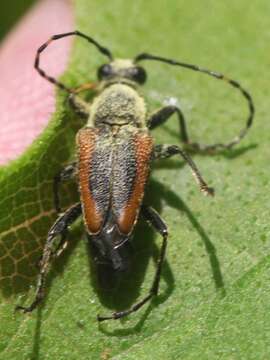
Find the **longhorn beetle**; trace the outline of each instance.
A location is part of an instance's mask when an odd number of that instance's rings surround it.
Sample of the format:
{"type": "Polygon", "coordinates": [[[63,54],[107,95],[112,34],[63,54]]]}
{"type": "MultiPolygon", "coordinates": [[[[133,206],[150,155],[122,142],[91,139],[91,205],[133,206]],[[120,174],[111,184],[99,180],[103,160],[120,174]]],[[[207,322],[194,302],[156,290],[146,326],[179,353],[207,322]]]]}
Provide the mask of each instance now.
{"type": "Polygon", "coordinates": [[[208,195],[214,195],[214,190],[207,185],[193,161],[178,145],[155,145],[150,133],[151,130],[162,124],[174,114],[178,116],[182,142],[195,150],[204,151],[213,151],[231,148],[244,137],[252,123],[254,108],[251,96],[239,83],[220,74],[192,65],[145,53],[136,56],[134,60],[124,59],[114,59],[111,52],[92,38],[78,31],[74,31],[53,36],[37,50],[34,66],[41,76],[69,94],[69,101],[75,112],[87,120],[86,125],[77,133],[77,161],[63,169],[54,179],[54,196],[56,209],[60,214],[49,231],[40,263],[40,268],[35,297],[29,307],[16,306],[25,313],[34,310],[44,297],[45,280],[52,260],[62,252],[67,244],[67,228],[82,214],[88,238],[96,252],[98,260],[109,264],[113,270],[126,270],[126,260],[121,251],[130,240],[135,225],[140,214],[161,235],[163,239],[154,279],[148,295],[127,310],[116,312],[109,316],[98,316],[99,321],[121,318],[137,310],[158,293],[160,279],[167,243],[167,226],[154,209],[143,203],[143,197],[151,163],[159,159],[168,158],[175,155],[180,155],[190,167],[193,175],[198,183],[201,191],[208,195]],[[227,82],[242,92],[248,103],[250,112],[246,126],[236,138],[226,144],[202,145],[190,142],[184,117],[180,109],[175,106],[166,106],[147,116],[145,101],[137,89],[146,81],[146,70],[137,64],[144,60],[152,60],[201,72],[227,82]],[[76,89],[71,89],[59,81],[48,75],[40,67],[40,55],[51,42],[71,35],[76,35],[85,39],[96,47],[100,53],[108,57],[108,62],[98,68],[97,74],[98,80],[97,84],[87,83],[76,89]],[[76,176],[80,193],[80,201],[66,210],[64,213],[60,213],[59,188],[60,183],[76,176]],[[76,95],[86,89],[93,89],[97,93],[91,104],[76,95]]]}

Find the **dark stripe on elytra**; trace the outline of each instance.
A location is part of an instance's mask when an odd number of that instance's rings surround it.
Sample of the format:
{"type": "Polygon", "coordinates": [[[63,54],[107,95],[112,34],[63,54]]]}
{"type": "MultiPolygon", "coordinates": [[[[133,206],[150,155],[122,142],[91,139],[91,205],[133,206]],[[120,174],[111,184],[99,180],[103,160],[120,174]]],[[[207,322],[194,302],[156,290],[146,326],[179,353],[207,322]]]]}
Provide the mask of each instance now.
{"type": "Polygon", "coordinates": [[[137,173],[136,150],[136,145],[134,141],[134,136],[130,134],[121,134],[123,137],[116,146],[115,155],[115,160],[113,172],[113,203],[112,205],[116,216],[119,217],[132,195],[134,189],[137,173]]]}
{"type": "Polygon", "coordinates": [[[98,212],[102,214],[103,218],[105,218],[110,204],[110,186],[112,170],[112,138],[110,133],[99,133],[99,136],[97,137],[95,149],[93,153],[92,158],[89,164],[90,169],[89,184],[89,188],[96,205],[98,212]]]}

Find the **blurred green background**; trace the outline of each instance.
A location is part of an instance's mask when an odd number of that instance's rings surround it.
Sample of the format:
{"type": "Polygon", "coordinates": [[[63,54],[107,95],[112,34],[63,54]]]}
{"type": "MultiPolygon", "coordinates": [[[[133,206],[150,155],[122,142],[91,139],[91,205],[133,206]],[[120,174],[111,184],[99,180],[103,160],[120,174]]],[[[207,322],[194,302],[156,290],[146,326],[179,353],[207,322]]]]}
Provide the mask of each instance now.
{"type": "Polygon", "coordinates": [[[0,10],[0,42],[2,39],[13,25],[14,25],[23,14],[36,0],[14,0],[10,1],[1,1],[0,10]]]}

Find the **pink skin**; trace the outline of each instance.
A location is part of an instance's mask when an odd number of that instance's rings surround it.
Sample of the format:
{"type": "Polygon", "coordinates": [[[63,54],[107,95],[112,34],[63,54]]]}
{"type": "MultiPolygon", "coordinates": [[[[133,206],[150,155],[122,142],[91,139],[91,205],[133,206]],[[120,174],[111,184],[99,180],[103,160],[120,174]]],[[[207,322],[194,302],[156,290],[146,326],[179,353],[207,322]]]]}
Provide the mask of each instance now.
{"type": "MultiPolygon", "coordinates": [[[[73,13],[70,0],[43,0],[38,2],[10,33],[0,45],[0,79],[1,83],[0,90],[0,164],[5,165],[11,160],[17,158],[45,128],[55,108],[54,86],[41,77],[33,67],[35,53],[38,47],[46,41],[51,35],[74,30],[73,13]]],[[[41,66],[49,74],[57,77],[64,71],[68,61],[68,56],[72,41],[71,37],[52,43],[42,55],[41,66]]]]}

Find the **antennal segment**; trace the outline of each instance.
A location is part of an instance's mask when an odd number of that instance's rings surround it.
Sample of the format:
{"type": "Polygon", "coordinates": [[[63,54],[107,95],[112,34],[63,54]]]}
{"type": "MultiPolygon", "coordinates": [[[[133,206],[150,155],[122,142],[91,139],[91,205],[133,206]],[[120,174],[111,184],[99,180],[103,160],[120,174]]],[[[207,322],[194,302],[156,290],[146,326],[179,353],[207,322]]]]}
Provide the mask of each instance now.
{"type": "Polygon", "coordinates": [[[69,88],[61,82],[57,80],[53,77],[49,76],[44,70],[40,68],[40,54],[47,48],[50,43],[54,41],[65,37],[72,36],[77,36],[81,37],[85,39],[90,43],[96,46],[99,51],[104,55],[108,57],[111,62],[113,59],[113,57],[110,51],[106,48],[102,46],[95,40],[91,37],[88,36],[84,34],[79,31],[75,31],[71,32],[53,35],[50,39],[38,48],[35,59],[34,66],[40,75],[53,84],[66,91],[69,93],[73,93],[75,91],[69,88]]]}
{"type": "Polygon", "coordinates": [[[200,67],[196,65],[180,62],[175,60],[153,55],[147,53],[143,53],[136,56],[134,62],[139,62],[143,60],[150,60],[159,61],[170,65],[183,67],[191,70],[204,73],[217,79],[225,81],[235,88],[239,90],[246,100],[248,104],[249,114],[246,122],[246,126],[240,132],[238,136],[237,136],[229,142],[224,144],[222,143],[218,143],[210,145],[201,145],[197,143],[192,143],[188,144],[195,150],[207,151],[211,151],[228,149],[239,143],[241,139],[245,136],[252,124],[255,112],[253,100],[249,92],[242,87],[239,82],[231,79],[220,73],[208,70],[200,67]]]}

